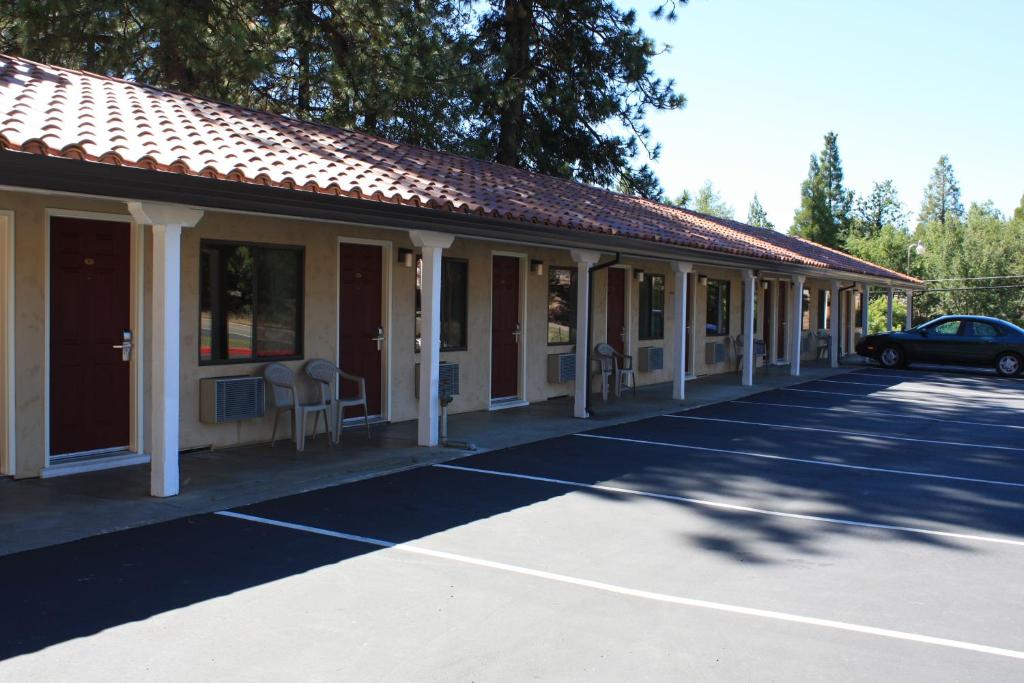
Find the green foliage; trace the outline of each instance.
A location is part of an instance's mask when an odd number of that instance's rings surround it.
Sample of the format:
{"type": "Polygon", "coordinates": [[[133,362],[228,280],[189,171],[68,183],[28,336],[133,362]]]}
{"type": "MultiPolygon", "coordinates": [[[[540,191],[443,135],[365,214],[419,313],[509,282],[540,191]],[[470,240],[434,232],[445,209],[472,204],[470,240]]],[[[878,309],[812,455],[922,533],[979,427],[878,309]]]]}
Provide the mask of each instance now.
{"type": "Polygon", "coordinates": [[[1019,206],[1015,209],[1014,214],[1013,220],[1019,222],[1024,222],[1024,195],[1022,195],[1021,201],[1019,206]]]}
{"type": "MultiPolygon", "coordinates": [[[[99,72],[438,149],[448,150],[658,199],[662,191],[652,170],[636,160],[659,154],[644,120],[650,110],[680,109],[685,101],[672,83],[655,75],[652,62],[661,49],[637,26],[635,12],[621,10],[610,0],[507,0],[476,3],[465,0],[436,0],[426,3],[399,0],[229,0],[10,0],[0,5],[0,51],[42,61],[99,72]]],[[[674,17],[675,2],[663,7],[674,17]]]]}
{"type": "Polygon", "coordinates": [[[853,193],[843,187],[843,171],[837,143],[837,133],[830,132],[825,135],[824,146],[820,154],[811,156],[808,175],[801,188],[801,207],[796,211],[790,233],[831,247],[839,247],[850,227],[853,198],[853,193]]]}
{"type": "Polygon", "coordinates": [[[684,189],[676,198],[665,200],[665,204],[673,205],[682,208],[691,208],[693,201],[693,194],[688,190],[684,189]]]}
{"type": "Polygon", "coordinates": [[[721,218],[734,219],[734,212],[732,206],[725,202],[720,195],[714,188],[711,181],[707,180],[704,184],[698,191],[694,199],[693,206],[694,211],[700,213],[721,218]]]}
{"type": "Polygon", "coordinates": [[[760,202],[756,192],[748,209],[747,223],[752,226],[770,229],[774,229],[774,224],[769,220],[766,212],[760,202]]]}
{"type": "Polygon", "coordinates": [[[865,237],[871,237],[877,235],[885,226],[891,226],[902,230],[906,230],[907,220],[907,213],[892,180],[887,180],[875,183],[870,194],[856,200],[851,223],[850,235],[865,237]]]}
{"type": "MultiPolygon", "coordinates": [[[[890,225],[885,225],[873,235],[850,234],[844,242],[844,249],[852,255],[898,272],[907,272],[908,250],[915,240],[906,230],[890,225]]],[[[910,270],[920,273],[920,269],[912,261],[910,270]]]]}
{"type": "MultiPolygon", "coordinates": [[[[875,334],[887,331],[887,296],[875,296],[870,300],[868,308],[869,328],[869,334],[875,334]]],[[[906,307],[905,300],[900,298],[894,298],[893,307],[893,329],[904,329],[906,318],[906,307]]]]}
{"type": "Polygon", "coordinates": [[[942,154],[933,170],[932,175],[925,190],[921,209],[918,216],[919,224],[932,223],[946,224],[947,222],[961,220],[964,216],[964,208],[960,198],[960,189],[948,156],[942,154]]]}

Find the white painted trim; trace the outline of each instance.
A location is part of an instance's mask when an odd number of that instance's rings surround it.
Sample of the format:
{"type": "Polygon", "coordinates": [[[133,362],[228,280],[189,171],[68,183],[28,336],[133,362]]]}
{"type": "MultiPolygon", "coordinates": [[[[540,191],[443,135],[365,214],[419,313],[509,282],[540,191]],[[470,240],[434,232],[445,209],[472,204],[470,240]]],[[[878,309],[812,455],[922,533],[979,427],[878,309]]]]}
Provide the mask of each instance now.
{"type": "Polygon", "coordinates": [[[90,458],[85,460],[49,465],[40,472],[40,478],[52,478],[80,473],[98,471],[134,465],[150,463],[150,455],[143,453],[126,453],[105,457],[90,458]]]}
{"type": "Polygon", "coordinates": [[[45,208],[44,213],[43,239],[44,261],[43,285],[44,289],[44,352],[43,419],[44,470],[51,468],[50,419],[50,395],[51,271],[51,219],[55,217],[74,218],[99,221],[120,222],[129,224],[130,236],[129,254],[130,264],[130,312],[134,345],[130,368],[130,404],[129,447],[134,454],[140,454],[144,446],[144,374],[142,362],[144,355],[141,350],[143,346],[144,305],[143,286],[144,240],[139,239],[145,227],[134,222],[130,214],[70,210],[57,208],[45,208]]]}
{"type": "Polygon", "coordinates": [[[5,389],[5,413],[0,416],[0,424],[3,428],[4,440],[0,447],[0,474],[14,475],[16,470],[16,402],[15,387],[16,383],[15,370],[15,274],[16,262],[15,249],[14,212],[9,210],[0,211],[0,238],[7,261],[1,264],[3,281],[0,285],[0,293],[3,297],[4,311],[3,327],[5,356],[0,359],[4,366],[6,383],[5,389]]]}
{"type": "Polygon", "coordinates": [[[392,241],[341,236],[337,236],[334,264],[336,294],[334,307],[335,361],[340,366],[340,309],[341,287],[340,253],[342,244],[352,244],[378,246],[382,248],[383,269],[382,274],[382,318],[384,325],[384,375],[381,379],[382,383],[381,419],[390,423],[392,414],[392,383],[393,369],[392,365],[393,331],[392,321],[393,263],[394,246],[392,241]]]}
{"type": "Polygon", "coordinates": [[[527,305],[529,270],[529,253],[500,250],[491,250],[488,274],[488,324],[487,351],[488,355],[487,376],[487,393],[489,404],[489,410],[499,410],[508,407],[515,407],[529,404],[526,399],[527,373],[527,358],[528,338],[527,329],[528,309],[527,305]],[[492,387],[493,369],[493,260],[496,255],[519,259],[519,316],[520,334],[518,354],[518,361],[517,402],[506,406],[507,397],[500,397],[495,408],[492,387]]]}

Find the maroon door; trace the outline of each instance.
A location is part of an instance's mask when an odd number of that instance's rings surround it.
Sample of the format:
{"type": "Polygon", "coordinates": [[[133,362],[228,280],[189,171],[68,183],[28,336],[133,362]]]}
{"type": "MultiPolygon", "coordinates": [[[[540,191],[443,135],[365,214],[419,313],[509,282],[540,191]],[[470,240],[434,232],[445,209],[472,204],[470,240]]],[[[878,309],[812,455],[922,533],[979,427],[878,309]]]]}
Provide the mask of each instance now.
{"type": "Polygon", "coordinates": [[[692,373],[691,364],[691,359],[694,353],[693,346],[694,341],[693,336],[693,308],[691,305],[695,277],[693,273],[689,273],[685,276],[687,279],[687,299],[684,303],[685,310],[686,340],[686,352],[684,360],[684,369],[687,374],[692,373]]]}
{"type": "Polygon", "coordinates": [[[50,245],[51,267],[50,298],[50,450],[52,455],[129,446],[130,423],[130,363],[122,359],[122,350],[112,347],[122,344],[124,332],[130,329],[130,228],[128,223],[54,217],[51,221],[50,245]]]}
{"type": "MultiPolygon", "coordinates": [[[[340,258],[340,290],[339,315],[340,367],[344,372],[365,378],[368,410],[371,416],[381,414],[381,397],[384,339],[382,316],[382,247],[372,245],[342,244],[340,258]]],[[[357,388],[354,383],[346,381],[342,383],[342,397],[356,396],[357,388]]],[[[344,416],[359,416],[363,412],[360,407],[347,407],[344,416]]]]}
{"type": "Polygon", "coordinates": [[[762,324],[762,334],[761,338],[767,346],[770,337],[770,318],[771,320],[770,312],[772,309],[772,289],[769,282],[769,288],[762,288],[763,295],[762,324]]]}
{"type": "Polygon", "coordinates": [[[787,282],[779,281],[778,286],[777,315],[779,322],[777,328],[777,359],[784,359],[786,352],[785,348],[786,328],[787,323],[786,318],[786,305],[788,293],[787,282]]]}
{"type": "Polygon", "coordinates": [[[515,397],[519,395],[518,376],[520,325],[519,315],[520,305],[519,280],[520,263],[518,257],[494,256],[492,266],[492,348],[491,371],[491,399],[515,397]]]}
{"type": "Polygon", "coordinates": [[[610,268],[607,272],[607,321],[606,340],[618,353],[625,353],[625,270],[620,268],[610,268]]]}

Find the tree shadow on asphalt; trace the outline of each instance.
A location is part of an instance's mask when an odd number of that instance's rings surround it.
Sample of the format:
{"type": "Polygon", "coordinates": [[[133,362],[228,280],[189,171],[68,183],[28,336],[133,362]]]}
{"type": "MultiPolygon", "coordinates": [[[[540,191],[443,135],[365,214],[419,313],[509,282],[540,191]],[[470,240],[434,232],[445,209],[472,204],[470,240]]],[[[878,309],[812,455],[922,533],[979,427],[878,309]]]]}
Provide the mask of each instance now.
{"type": "MultiPolygon", "coordinates": [[[[9,590],[3,606],[5,634],[0,640],[2,660],[377,551],[375,546],[212,515],[204,515],[95,537],[0,558],[0,580],[9,590]]],[[[467,457],[454,465],[600,485],[778,511],[803,513],[870,523],[1019,538],[1024,534],[1024,488],[825,467],[709,450],[692,450],[572,435],[467,457]]],[[[734,562],[756,565],[824,559],[834,552],[829,544],[838,534],[872,541],[897,540],[947,552],[987,552],[981,543],[953,538],[778,517],[751,511],[722,509],[680,500],[659,500],[656,505],[635,505],[651,499],[621,492],[432,467],[427,467],[251,505],[239,511],[261,517],[403,543],[570,495],[631,507],[621,524],[594,530],[609,537],[632,533],[637,524],[661,524],[669,541],[734,562]]],[[[927,445],[822,432],[793,432],[750,425],[663,417],[600,429],[591,434],[821,460],[1013,481],[1024,481],[1023,452],[927,445]]],[[[891,420],[888,426],[830,410],[783,410],[769,419],[768,408],[729,403],[686,412],[687,416],[738,420],[757,413],[762,420],[833,429],[947,436],[954,427],[938,423],[891,420]]],[[[865,398],[767,392],[749,400],[830,407],[871,406],[885,385],[861,387],[865,398]]],[[[970,405],[940,406],[926,402],[917,409],[952,420],[978,417],[970,405]]],[[[997,428],[970,428],[971,439],[980,442],[1001,433],[997,428]]],[[[558,507],[549,522],[558,525],[558,507]]]]}

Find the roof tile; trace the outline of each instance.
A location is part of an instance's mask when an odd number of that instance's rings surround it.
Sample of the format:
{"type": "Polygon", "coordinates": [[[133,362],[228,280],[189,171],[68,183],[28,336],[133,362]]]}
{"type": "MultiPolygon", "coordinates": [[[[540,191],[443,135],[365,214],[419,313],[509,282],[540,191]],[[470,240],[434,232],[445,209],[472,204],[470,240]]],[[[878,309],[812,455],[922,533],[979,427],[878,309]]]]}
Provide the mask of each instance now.
{"type": "Polygon", "coordinates": [[[915,282],[912,278],[802,239],[646,200],[498,164],[392,142],[357,132],[338,129],[76,70],[71,70],[0,55],[0,149],[207,177],[449,211],[495,216],[537,225],[622,236],[671,245],[915,282]]]}

